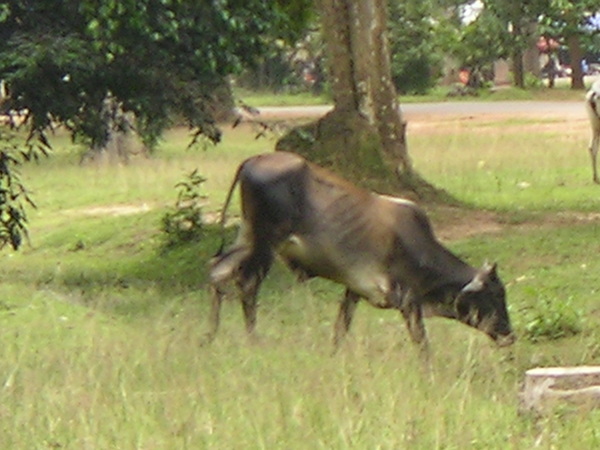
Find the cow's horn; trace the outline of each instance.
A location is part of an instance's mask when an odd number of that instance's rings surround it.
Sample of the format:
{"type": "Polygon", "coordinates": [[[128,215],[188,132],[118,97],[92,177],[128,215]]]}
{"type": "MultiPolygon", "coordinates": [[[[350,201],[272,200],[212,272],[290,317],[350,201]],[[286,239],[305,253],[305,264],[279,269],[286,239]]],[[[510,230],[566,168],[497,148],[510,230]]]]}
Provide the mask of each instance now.
{"type": "Polygon", "coordinates": [[[477,273],[473,279],[461,290],[464,292],[475,292],[483,290],[484,284],[480,273],[477,273]]]}

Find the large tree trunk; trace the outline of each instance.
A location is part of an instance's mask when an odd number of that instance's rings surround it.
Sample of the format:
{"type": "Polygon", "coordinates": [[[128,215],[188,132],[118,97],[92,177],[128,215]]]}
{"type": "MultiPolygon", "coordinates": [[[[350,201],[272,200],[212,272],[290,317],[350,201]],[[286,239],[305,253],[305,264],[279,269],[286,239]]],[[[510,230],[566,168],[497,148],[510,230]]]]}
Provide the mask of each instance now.
{"type": "Polygon", "coordinates": [[[431,193],[431,187],[415,174],[407,149],[405,129],[391,76],[389,48],[387,36],[387,6],[385,0],[318,0],[317,4],[326,48],[330,82],[335,108],[319,121],[293,130],[276,144],[276,149],[297,152],[318,163],[329,166],[358,182],[370,188],[387,191],[421,191],[427,189],[431,193]]]}
{"type": "Polygon", "coordinates": [[[585,89],[582,65],[583,54],[580,43],[579,36],[575,34],[567,35],[567,42],[571,64],[571,89],[577,89],[581,90],[585,89]]]}
{"type": "Polygon", "coordinates": [[[128,112],[124,112],[121,105],[115,97],[109,93],[104,100],[102,108],[102,114],[106,123],[106,138],[101,142],[92,143],[90,147],[82,156],[81,163],[85,164],[89,163],[114,165],[122,163],[127,164],[133,156],[139,155],[146,156],[148,152],[140,137],[135,130],[135,114],[128,112]]]}
{"type": "Polygon", "coordinates": [[[539,36],[537,24],[536,22],[530,22],[524,27],[525,33],[526,46],[523,55],[523,65],[524,73],[533,75],[536,78],[540,78],[541,74],[540,57],[540,53],[537,44],[539,36]]]}
{"type": "MultiPolygon", "coordinates": [[[[525,86],[525,72],[523,62],[523,50],[519,45],[515,45],[512,52],[511,56],[512,62],[512,69],[514,80],[514,86],[523,89],[525,86]]],[[[513,24],[513,34],[515,38],[515,42],[518,42],[520,39],[522,34],[522,30],[517,20],[517,23],[513,24]]]]}

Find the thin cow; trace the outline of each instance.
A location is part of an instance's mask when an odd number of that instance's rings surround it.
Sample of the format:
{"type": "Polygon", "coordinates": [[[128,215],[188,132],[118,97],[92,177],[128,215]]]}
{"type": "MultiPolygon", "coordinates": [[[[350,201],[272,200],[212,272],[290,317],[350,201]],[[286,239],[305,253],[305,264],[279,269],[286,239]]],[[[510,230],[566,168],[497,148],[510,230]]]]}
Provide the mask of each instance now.
{"type": "Polygon", "coordinates": [[[250,335],[255,330],[258,290],[277,253],[300,278],[322,277],[346,286],[335,326],[334,341],[336,346],[347,333],[358,301],[364,299],[377,308],[398,309],[402,313],[413,341],[426,349],[427,339],[423,319],[425,313],[458,320],[487,334],[500,346],[508,345],[515,341],[505,303],[505,289],[497,274],[496,265],[485,264],[481,269],[473,268],[452,253],[435,238],[430,222],[424,212],[411,201],[377,194],[360,188],[293,153],[275,152],[249,158],[238,168],[223,209],[222,226],[236,185],[240,183],[242,220],[236,241],[231,247],[218,253],[211,262],[210,279],[214,293],[207,340],[211,341],[217,333],[225,282],[236,280],[240,290],[246,328],[250,335]]]}

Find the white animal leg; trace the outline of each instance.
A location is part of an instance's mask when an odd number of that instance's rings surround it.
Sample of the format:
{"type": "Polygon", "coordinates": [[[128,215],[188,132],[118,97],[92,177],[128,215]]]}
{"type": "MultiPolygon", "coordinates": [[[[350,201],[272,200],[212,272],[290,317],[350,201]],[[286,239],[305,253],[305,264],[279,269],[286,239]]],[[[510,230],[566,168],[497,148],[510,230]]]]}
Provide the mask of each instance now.
{"type": "Polygon", "coordinates": [[[598,178],[597,167],[597,154],[599,149],[600,141],[600,129],[596,130],[593,130],[592,140],[591,138],[589,150],[591,158],[593,175],[593,180],[596,184],[600,184],[600,179],[598,178]]]}

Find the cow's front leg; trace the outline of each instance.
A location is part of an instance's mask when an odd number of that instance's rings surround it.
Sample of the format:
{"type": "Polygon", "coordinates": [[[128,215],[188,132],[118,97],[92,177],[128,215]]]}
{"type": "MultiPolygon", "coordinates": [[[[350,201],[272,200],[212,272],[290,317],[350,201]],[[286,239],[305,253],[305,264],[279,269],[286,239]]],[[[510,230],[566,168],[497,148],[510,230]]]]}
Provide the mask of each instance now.
{"type": "Polygon", "coordinates": [[[339,311],[334,330],[334,349],[337,350],[337,349],[349,330],[357,304],[361,296],[348,289],[347,289],[341,302],[339,311]]]}
{"type": "Polygon", "coordinates": [[[423,314],[421,305],[417,298],[413,293],[411,289],[410,289],[404,293],[401,304],[400,309],[405,320],[410,335],[413,342],[419,345],[423,353],[428,354],[428,341],[423,320],[423,314]]]}

